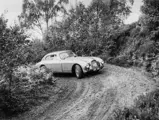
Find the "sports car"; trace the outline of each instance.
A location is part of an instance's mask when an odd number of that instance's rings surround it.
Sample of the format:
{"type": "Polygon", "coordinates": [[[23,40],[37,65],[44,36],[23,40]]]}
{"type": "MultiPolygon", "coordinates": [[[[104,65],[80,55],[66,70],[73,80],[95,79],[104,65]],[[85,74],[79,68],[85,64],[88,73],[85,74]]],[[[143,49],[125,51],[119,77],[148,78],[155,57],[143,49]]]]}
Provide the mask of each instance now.
{"type": "Polygon", "coordinates": [[[78,56],[73,52],[70,50],[66,50],[64,51],[58,51],[49,53],[44,56],[40,62],[35,65],[39,67],[39,68],[43,70],[45,69],[49,69],[53,71],[53,73],[71,73],[75,74],[77,78],[82,78],[86,73],[94,71],[95,72],[99,71],[100,70],[104,67],[104,62],[101,58],[97,57],[82,57],[78,56]]]}

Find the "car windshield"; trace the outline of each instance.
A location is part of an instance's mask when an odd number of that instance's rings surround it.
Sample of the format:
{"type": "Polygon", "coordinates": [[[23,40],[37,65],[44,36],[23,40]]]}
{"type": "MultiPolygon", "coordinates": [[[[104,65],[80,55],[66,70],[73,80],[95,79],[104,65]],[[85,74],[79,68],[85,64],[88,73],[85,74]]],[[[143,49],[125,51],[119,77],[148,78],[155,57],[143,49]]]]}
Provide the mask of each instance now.
{"type": "Polygon", "coordinates": [[[59,54],[59,55],[61,59],[65,59],[69,57],[75,57],[76,55],[71,51],[65,51],[67,52],[63,52],[59,54]]]}

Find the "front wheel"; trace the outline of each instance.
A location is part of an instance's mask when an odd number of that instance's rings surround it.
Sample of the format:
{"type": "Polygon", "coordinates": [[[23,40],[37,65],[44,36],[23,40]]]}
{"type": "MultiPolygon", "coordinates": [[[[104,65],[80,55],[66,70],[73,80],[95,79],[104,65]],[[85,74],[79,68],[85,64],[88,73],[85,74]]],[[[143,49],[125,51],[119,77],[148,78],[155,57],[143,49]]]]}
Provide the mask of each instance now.
{"type": "Polygon", "coordinates": [[[77,65],[75,65],[75,74],[78,79],[82,78],[83,76],[83,72],[81,66],[77,65]]]}

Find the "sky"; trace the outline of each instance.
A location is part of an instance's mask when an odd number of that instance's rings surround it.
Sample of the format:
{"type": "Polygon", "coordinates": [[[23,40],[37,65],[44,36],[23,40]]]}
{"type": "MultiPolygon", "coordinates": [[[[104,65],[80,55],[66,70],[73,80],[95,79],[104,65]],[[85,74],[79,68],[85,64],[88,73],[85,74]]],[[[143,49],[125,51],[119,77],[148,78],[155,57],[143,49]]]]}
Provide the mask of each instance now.
{"type": "MultiPolygon", "coordinates": [[[[7,14],[6,12],[5,16],[8,20],[8,25],[13,25],[17,19],[17,16],[21,13],[22,9],[22,1],[24,0],[0,0],[0,16],[3,13],[7,11],[7,14]]],[[[135,1],[133,6],[132,8],[132,12],[129,17],[125,20],[125,24],[131,24],[132,22],[136,22],[141,14],[140,9],[141,4],[142,6],[142,0],[133,0],[135,1]]],[[[74,5],[76,2],[77,1],[82,1],[85,5],[89,5],[91,1],[92,0],[68,0],[70,1],[70,5],[74,5]]]]}
{"type": "Polygon", "coordinates": [[[8,12],[5,14],[5,16],[8,20],[8,24],[10,25],[15,23],[14,22],[17,18],[17,16],[21,13],[22,9],[22,1],[24,0],[0,0],[0,15],[6,11],[8,12]]]}
{"type": "Polygon", "coordinates": [[[133,12],[129,14],[131,15],[125,20],[125,24],[132,24],[130,23],[134,22],[138,21],[140,14],[141,16],[140,8],[143,3],[142,4],[142,0],[134,0],[134,3],[131,10],[133,12]]]}

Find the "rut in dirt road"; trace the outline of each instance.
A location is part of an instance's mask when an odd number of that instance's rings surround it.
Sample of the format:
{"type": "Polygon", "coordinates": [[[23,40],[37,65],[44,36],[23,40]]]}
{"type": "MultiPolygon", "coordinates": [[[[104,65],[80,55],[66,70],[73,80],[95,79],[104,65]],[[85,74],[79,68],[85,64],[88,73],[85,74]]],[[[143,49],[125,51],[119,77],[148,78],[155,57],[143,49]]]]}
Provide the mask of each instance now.
{"type": "Polygon", "coordinates": [[[101,74],[88,78],[83,79],[81,82],[85,85],[85,89],[79,98],[75,101],[63,111],[59,112],[59,114],[50,116],[49,117],[48,119],[46,118],[45,120],[105,120],[109,118],[111,115],[113,110],[118,107],[129,107],[134,104],[134,100],[137,96],[142,94],[142,93],[151,91],[154,87],[154,83],[148,80],[148,78],[143,75],[142,74],[137,72],[130,69],[126,69],[114,66],[107,66],[109,67],[105,67],[101,74]]]}
{"type": "MultiPolygon", "coordinates": [[[[117,108],[130,107],[134,104],[134,100],[140,95],[151,91],[156,88],[155,87],[155,83],[147,78],[143,73],[137,71],[132,69],[128,69],[110,65],[105,65],[105,67],[99,74],[92,76],[87,76],[84,78],[80,80],[73,80],[76,78],[72,77],[68,79],[73,83],[75,87],[70,87],[67,94],[60,99],[56,101],[56,104],[54,103],[44,110],[45,111],[33,117],[30,117],[31,120],[108,120],[113,115],[113,111],[117,108]]],[[[60,78],[64,80],[68,78],[60,78]]]]}

